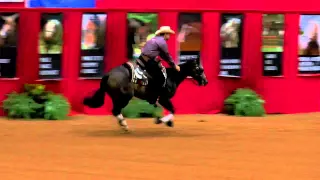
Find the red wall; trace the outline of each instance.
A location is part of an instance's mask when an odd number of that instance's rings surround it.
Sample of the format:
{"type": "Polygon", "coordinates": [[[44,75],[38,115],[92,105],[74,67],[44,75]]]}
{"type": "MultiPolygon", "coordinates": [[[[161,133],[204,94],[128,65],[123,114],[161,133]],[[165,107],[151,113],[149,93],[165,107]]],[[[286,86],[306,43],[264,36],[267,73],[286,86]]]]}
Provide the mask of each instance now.
{"type": "MultiPolygon", "coordinates": [[[[112,107],[108,96],[106,106],[95,110],[82,107],[81,103],[84,96],[98,87],[99,80],[78,79],[80,52],[79,46],[80,41],[81,13],[91,11],[108,13],[106,55],[105,59],[106,71],[126,61],[126,12],[159,12],[159,25],[168,25],[177,30],[177,18],[179,12],[201,12],[203,20],[203,41],[201,56],[209,82],[207,87],[199,87],[187,80],[180,86],[176,95],[173,100],[178,113],[215,113],[221,111],[224,99],[237,87],[251,87],[263,96],[266,101],[266,108],[269,113],[293,113],[319,111],[320,105],[320,82],[317,76],[301,77],[297,76],[297,69],[298,63],[297,52],[299,13],[320,13],[320,7],[311,5],[317,2],[313,0],[306,4],[288,1],[264,0],[260,1],[246,0],[241,1],[237,0],[196,1],[186,0],[182,3],[178,1],[164,0],[159,3],[152,3],[146,0],[140,0],[138,5],[135,1],[125,0],[109,1],[97,0],[97,9],[24,9],[20,2],[16,5],[7,3],[0,7],[3,11],[20,12],[20,36],[18,62],[18,79],[0,79],[0,100],[4,99],[6,94],[21,87],[23,83],[35,82],[38,77],[38,64],[37,39],[40,26],[40,12],[63,12],[64,18],[64,39],[62,81],[43,81],[51,90],[62,93],[69,98],[75,111],[93,114],[104,114],[109,113],[112,107]],[[232,12],[245,13],[242,67],[242,78],[218,78],[220,49],[219,44],[220,12],[232,12]],[[261,43],[262,13],[286,13],[285,20],[285,42],[283,63],[284,71],[284,77],[262,77],[262,57],[260,51],[261,43]]],[[[174,55],[176,50],[174,38],[169,43],[170,52],[174,55]]]]}

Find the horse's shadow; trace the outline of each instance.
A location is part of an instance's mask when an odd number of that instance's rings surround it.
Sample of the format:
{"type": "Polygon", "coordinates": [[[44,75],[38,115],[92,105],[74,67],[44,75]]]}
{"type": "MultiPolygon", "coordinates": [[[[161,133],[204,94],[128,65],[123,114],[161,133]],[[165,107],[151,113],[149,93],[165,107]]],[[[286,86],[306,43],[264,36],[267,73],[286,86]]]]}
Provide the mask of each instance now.
{"type": "Polygon", "coordinates": [[[172,137],[189,138],[201,136],[205,136],[205,134],[201,133],[195,133],[183,131],[176,129],[163,128],[163,129],[159,128],[145,129],[140,128],[138,129],[133,129],[127,132],[126,132],[119,128],[109,129],[105,128],[107,129],[92,130],[90,131],[86,130],[78,131],[76,132],[79,133],[83,135],[83,136],[96,137],[105,137],[126,138],[141,138],[139,137],[148,138],[152,138],[156,137],[161,138],[168,138],[172,137]]]}

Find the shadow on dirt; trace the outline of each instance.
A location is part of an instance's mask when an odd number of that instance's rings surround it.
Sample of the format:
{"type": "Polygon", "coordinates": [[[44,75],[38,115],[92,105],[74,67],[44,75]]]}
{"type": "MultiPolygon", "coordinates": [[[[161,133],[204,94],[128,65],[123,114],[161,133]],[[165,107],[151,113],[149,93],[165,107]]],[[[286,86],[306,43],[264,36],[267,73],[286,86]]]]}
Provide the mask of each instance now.
{"type": "Polygon", "coordinates": [[[203,136],[204,136],[208,135],[204,133],[188,132],[179,129],[156,129],[152,128],[154,129],[140,129],[130,130],[129,132],[125,132],[120,129],[112,129],[94,130],[88,131],[90,130],[77,131],[77,133],[80,133],[85,136],[94,137],[110,137],[129,138],[137,138],[141,137],[146,138],[155,138],[153,137],[162,138],[178,137],[185,138],[189,138],[203,136]]]}

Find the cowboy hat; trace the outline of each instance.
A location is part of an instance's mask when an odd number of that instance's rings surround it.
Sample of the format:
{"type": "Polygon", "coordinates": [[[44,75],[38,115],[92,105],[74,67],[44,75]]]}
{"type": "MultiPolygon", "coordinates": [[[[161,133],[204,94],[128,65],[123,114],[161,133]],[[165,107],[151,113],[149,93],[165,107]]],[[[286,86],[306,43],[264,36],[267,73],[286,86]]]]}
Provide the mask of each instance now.
{"type": "Polygon", "coordinates": [[[164,33],[175,34],[175,32],[169,27],[171,26],[161,26],[155,33],[155,35],[158,35],[164,33]]]}

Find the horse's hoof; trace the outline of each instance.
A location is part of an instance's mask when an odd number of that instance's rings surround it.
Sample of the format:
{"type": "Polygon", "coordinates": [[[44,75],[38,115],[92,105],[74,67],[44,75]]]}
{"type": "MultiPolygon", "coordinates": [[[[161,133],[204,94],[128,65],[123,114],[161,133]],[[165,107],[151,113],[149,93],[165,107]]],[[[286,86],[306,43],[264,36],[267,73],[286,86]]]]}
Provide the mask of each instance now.
{"type": "Polygon", "coordinates": [[[173,121],[169,120],[171,121],[166,122],[166,125],[169,127],[173,127],[174,125],[173,121]]]}
{"type": "Polygon", "coordinates": [[[126,122],[127,121],[122,120],[124,121],[118,121],[118,123],[122,130],[125,130],[123,131],[128,132],[129,131],[129,127],[126,122]]]}
{"type": "Polygon", "coordinates": [[[128,126],[121,126],[121,129],[125,132],[129,132],[130,131],[128,126]]]}
{"type": "Polygon", "coordinates": [[[156,119],[155,117],[154,123],[157,124],[161,124],[162,123],[161,118],[157,117],[156,119]]]}

